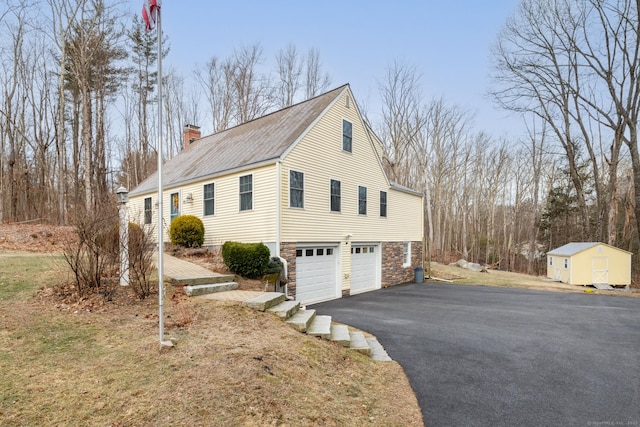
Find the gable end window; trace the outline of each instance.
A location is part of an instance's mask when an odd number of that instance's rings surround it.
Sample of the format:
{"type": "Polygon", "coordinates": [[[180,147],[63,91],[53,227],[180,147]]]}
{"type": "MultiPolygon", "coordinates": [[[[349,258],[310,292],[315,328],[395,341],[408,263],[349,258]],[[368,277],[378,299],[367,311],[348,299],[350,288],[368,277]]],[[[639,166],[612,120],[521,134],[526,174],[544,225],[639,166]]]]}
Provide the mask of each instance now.
{"type": "Polygon", "coordinates": [[[361,215],[366,215],[367,213],[367,188],[363,186],[359,186],[358,189],[358,213],[361,215]]]}
{"type": "Polygon", "coordinates": [[[252,210],[253,208],[252,204],[253,198],[253,188],[252,175],[247,175],[239,177],[239,185],[240,207],[240,211],[252,210]]]}
{"type": "Polygon", "coordinates": [[[343,133],[342,143],[342,147],[343,151],[352,152],[352,123],[348,121],[343,119],[343,128],[342,135],[343,133]]]}
{"type": "Polygon", "coordinates": [[[387,217],[387,192],[385,191],[380,191],[380,217],[387,217]]]}
{"type": "Polygon", "coordinates": [[[210,216],[215,214],[214,196],[215,192],[215,187],[213,183],[205,184],[203,188],[204,213],[204,216],[210,216]]]}
{"type": "Polygon", "coordinates": [[[330,184],[330,196],[331,212],[341,212],[341,181],[331,179],[330,184]]]}
{"type": "Polygon", "coordinates": [[[564,269],[568,269],[568,259],[566,258],[564,258],[564,269]]]}
{"type": "Polygon", "coordinates": [[[151,224],[152,222],[152,199],[153,198],[149,197],[144,199],[144,224],[151,224]]]}
{"type": "Polygon", "coordinates": [[[302,172],[291,170],[290,173],[289,191],[289,195],[290,207],[295,208],[304,208],[304,173],[302,172]]]}

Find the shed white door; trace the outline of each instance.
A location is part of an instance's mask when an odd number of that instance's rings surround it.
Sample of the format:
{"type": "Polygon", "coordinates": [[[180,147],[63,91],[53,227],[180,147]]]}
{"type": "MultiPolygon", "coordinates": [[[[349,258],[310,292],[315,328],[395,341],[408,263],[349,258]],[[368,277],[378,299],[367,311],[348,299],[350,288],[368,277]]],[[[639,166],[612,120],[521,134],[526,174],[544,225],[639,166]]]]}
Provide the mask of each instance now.
{"type": "Polygon", "coordinates": [[[562,281],[562,273],[561,269],[556,267],[554,271],[554,280],[557,281],[562,281]]]}
{"type": "Polygon", "coordinates": [[[315,247],[298,248],[296,252],[296,300],[304,304],[308,304],[315,303],[332,299],[339,297],[336,274],[337,268],[337,248],[332,246],[313,246],[315,247]]]}
{"type": "Polygon", "coordinates": [[[381,278],[379,245],[353,244],[351,250],[351,287],[350,294],[354,294],[369,291],[380,288],[381,278]]]}
{"type": "Polygon", "coordinates": [[[593,257],[592,262],[592,284],[608,284],[608,257],[593,257]]]}

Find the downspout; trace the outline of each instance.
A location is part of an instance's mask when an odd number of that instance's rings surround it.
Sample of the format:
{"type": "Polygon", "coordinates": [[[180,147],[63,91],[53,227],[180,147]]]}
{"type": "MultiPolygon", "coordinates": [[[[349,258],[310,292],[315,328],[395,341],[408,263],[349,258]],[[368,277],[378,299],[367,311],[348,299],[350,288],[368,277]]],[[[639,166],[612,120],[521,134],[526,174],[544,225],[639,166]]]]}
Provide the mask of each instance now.
{"type": "Polygon", "coordinates": [[[277,160],[276,163],[276,227],[276,251],[275,256],[280,257],[281,233],[281,184],[280,180],[281,170],[281,160],[277,160]]]}
{"type": "MultiPolygon", "coordinates": [[[[275,241],[276,251],[275,256],[279,258],[283,266],[283,271],[281,274],[281,278],[283,274],[285,279],[288,279],[287,261],[280,256],[281,238],[281,226],[282,222],[281,217],[281,200],[282,196],[281,191],[281,160],[277,160],[276,163],[276,243],[275,241]]],[[[288,291],[288,287],[285,283],[284,290],[285,298],[289,301],[288,291]]]]}

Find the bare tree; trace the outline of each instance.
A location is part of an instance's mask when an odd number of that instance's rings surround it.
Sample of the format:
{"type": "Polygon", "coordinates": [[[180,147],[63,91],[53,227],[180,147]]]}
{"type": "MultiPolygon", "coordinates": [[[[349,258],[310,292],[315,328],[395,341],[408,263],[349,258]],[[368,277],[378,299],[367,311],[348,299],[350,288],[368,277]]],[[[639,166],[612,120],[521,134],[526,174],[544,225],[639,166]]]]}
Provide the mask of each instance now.
{"type": "Polygon", "coordinates": [[[116,62],[124,57],[124,51],[118,47],[122,33],[115,24],[114,9],[105,5],[101,0],[96,0],[80,10],[80,21],[73,25],[68,44],[67,83],[77,91],[80,108],[80,138],[82,145],[82,171],[85,209],[89,210],[93,208],[96,201],[102,198],[107,193],[106,176],[106,159],[104,117],[106,113],[106,97],[110,97],[118,87],[118,79],[123,72],[116,66],[116,62]]]}
{"type": "Polygon", "coordinates": [[[269,111],[273,104],[268,76],[259,72],[258,67],[261,63],[262,59],[262,48],[258,43],[250,46],[246,46],[235,50],[231,64],[231,77],[235,93],[235,97],[236,105],[235,110],[237,123],[243,123],[261,116],[265,114],[269,111]]]}
{"type": "Polygon", "coordinates": [[[302,86],[302,75],[303,63],[294,44],[289,44],[286,48],[279,50],[276,56],[276,63],[277,73],[279,78],[277,87],[278,105],[281,108],[287,107],[294,104],[295,96],[302,86]]]}
{"type": "Polygon", "coordinates": [[[57,93],[58,101],[56,129],[57,177],[58,205],[58,222],[64,225],[66,217],[65,195],[67,190],[66,169],[67,162],[66,157],[65,122],[65,89],[67,54],[68,47],[67,44],[72,26],[75,22],[79,10],[83,8],[87,0],[48,0],[51,11],[51,35],[59,51],[59,65],[58,86],[57,93]]]}
{"type": "Polygon", "coordinates": [[[306,99],[312,98],[326,91],[331,83],[330,75],[326,72],[322,72],[322,64],[321,64],[319,51],[315,48],[312,48],[308,51],[306,63],[305,84],[306,99]]]}
{"type": "Polygon", "coordinates": [[[538,239],[538,224],[540,217],[540,193],[543,167],[548,156],[545,151],[546,135],[546,127],[543,122],[541,131],[536,130],[536,122],[534,121],[532,126],[528,126],[529,136],[528,134],[529,145],[526,145],[526,157],[531,168],[531,176],[532,182],[530,195],[531,201],[531,214],[529,224],[529,245],[527,253],[527,274],[533,274],[538,249],[537,245],[538,239]]]}
{"type": "Polygon", "coordinates": [[[183,146],[183,133],[184,125],[188,123],[199,123],[197,108],[195,109],[198,104],[195,94],[187,95],[184,83],[184,78],[178,74],[176,70],[170,69],[164,79],[163,93],[164,111],[166,115],[164,122],[166,145],[164,152],[170,158],[174,156],[182,150],[183,146]]]}
{"type": "Polygon", "coordinates": [[[568,164],[571,181],[575,189],[583,230],[582,238],[605,239],[612,244],[616,243],[618,216],[618,167],[623,143],[629,149],[635,178],[635,201],[640,202],[640,157],[637,146],[637,124],[640,111],[640,77],[637,73],[640,64],[638,3],[630,0],[611,1],[589,0],[527,0],[522,2],[517,18],[507,23],[495,51],[497,75],[496,79],[501,88],[493,92],[497,100],[507,109],[533,112],[546,122],[550,134],[563,146],[568,164]],[[589,187],[595,192],[595,213],[590,216],[587,201],[589,187]],[[588,174],[581,170],[586,162],[591,166],[588,174]],[[592,222],[596,228],[590,229],[592,222]]]}
{"type": "Polygon", "coordinates": [[[378,83],[382,100],[382,119],[381,128],[379,132],[385,152],[385,165],[387,172],[394,181],[403,185],[408,185],[412,180],[410,173],[412,165],[412,148],[417,145],[417,139],[425,122],[425,117],[422,111],[420,89],[420,75],[415,68],[399,61],[395,61],[386,69],[384,79],[378,83]]]}
{"type": "Polygon", "coordinates": [[[579,138],[574,131],[574,127],[582,128],[572,119],[581,112],[573,109],[575,102],[575,83],[578,78],[575,53],[566,47],[575,44],[574,30],[567,28],[567,34],[563,34],[567,17],[571,14],[569,0],[524,0],[520,5],[518,18],[510,19],[500,34],[498,43],[494,50],[494,57],[496,61],[496,79],[501,88],[493,93],[494,97],[504,108],[520,112],[531,112],[537,115],[547,123],[564,149],[569,167],[571,181],[576,190],[583,227],[583,239],[591,239],[590,221],[584,187],[584,183],[579,172],[580,153],[579,138]],[[570,39],[563,38],[568,34],[570,39]]]}
{"type": "Polygon", "coordinates": [[[194,73],[198,82],[203,89],[207,100],[211,117],[211,124],[213,133],[226,129],[231,125],[234,114],[234,87],[232,81],[232,71],[233,67],[229,61],[222,62],[218,58],[214,56],[201,68],[196,69],[194,73]]]}

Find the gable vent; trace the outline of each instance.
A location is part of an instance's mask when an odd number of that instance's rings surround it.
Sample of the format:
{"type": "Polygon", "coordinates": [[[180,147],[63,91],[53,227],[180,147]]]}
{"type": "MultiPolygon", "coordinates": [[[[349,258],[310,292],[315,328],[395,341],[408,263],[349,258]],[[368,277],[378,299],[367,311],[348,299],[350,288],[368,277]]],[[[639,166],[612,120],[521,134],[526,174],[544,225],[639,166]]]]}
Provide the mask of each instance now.
{"type": "Polygon", "coordinates": [[[350,108],[350,98],[347,94],[346,98],[345,105],[346,108],[350,108]]]}

